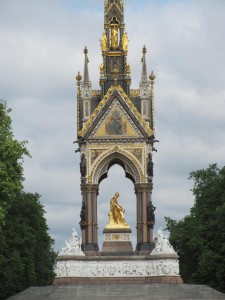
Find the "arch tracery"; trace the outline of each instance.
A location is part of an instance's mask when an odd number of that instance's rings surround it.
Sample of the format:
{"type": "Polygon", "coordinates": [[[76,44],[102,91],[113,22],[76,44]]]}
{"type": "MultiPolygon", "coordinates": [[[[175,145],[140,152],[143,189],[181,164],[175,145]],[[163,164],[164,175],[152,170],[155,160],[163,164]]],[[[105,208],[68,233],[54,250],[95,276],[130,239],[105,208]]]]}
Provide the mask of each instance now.
{"type": "Polygon", "coordinates": [[[89,176],[89,183],[98,184],[101,182],[101,178],[106,178],[107,174],[110,164],[119,164],[123,167],[126,174],[126,177],[130,178],[135,184],[145,181],[144,175],[139,162],[136,157],[131,154],[131,153],[116,146],[112,149],[100,155],[100,156],[94,164],[92,169],[91,172],[91,176],[89,176]]]}

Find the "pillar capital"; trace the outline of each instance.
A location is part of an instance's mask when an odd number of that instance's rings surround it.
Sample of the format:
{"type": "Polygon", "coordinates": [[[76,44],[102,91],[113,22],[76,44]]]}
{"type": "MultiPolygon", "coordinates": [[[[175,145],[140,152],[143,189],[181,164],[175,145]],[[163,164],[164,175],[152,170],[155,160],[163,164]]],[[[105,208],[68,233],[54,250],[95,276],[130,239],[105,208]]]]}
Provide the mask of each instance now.
{"type": "Polygon", "coordinates": [[[144,183],[140,184],[136,184],[135,186],[135,190],[136,194],[138,192],[151,192],[152,190],[152,185],[149,183],[144,183]]]}
{"type": "Polygon", "coordinates": [[[84,183],[86,184],[81,184],[81,191],[90,192],[97,192],[98,194],[99,186],[98,184],[88,184],[84,183]]]}

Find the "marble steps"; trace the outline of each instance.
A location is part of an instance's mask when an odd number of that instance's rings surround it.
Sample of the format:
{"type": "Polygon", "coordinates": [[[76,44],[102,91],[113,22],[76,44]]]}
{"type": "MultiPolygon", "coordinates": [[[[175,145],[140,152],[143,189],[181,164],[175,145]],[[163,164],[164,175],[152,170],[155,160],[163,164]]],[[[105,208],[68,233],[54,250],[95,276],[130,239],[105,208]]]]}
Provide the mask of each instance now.
{"type": "Polygon", "coordinates": [[[56,300],[107,300],[129,300],[137,299],[144,300],[182,300],[191,299],[195,300],[206,299],[208,300],[225,299],[225,294],[221,293],[206,286],[202,285],[172,284],[149,284],[151,285],[133,284],[117,285],[78,285],[37,287],[30,288],[21,293],[7,299],[14,300],[56,300]]]}

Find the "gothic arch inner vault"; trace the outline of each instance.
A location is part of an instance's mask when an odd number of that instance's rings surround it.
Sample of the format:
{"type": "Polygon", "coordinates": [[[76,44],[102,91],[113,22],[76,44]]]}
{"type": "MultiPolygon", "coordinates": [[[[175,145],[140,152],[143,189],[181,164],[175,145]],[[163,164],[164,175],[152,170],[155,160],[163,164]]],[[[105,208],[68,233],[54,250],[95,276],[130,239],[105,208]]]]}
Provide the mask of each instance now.
{"type": "Polygon", "coordinates": [[[136,161],[135,157],[129,157],[120,151],[115,151],[115,152],[104,155],[100,158],[94,167],[94,169],[92,172],[93,183],[95,184],[99,184],[104,178],[107,178],[107,174],[109,169],[112,165],[117,164],[121,166],[124,170],[127,178],[128,178],[135,184],[137,184],[141,182],[141,178],[143,178],[143,173],[140,167],[136,161]]]}

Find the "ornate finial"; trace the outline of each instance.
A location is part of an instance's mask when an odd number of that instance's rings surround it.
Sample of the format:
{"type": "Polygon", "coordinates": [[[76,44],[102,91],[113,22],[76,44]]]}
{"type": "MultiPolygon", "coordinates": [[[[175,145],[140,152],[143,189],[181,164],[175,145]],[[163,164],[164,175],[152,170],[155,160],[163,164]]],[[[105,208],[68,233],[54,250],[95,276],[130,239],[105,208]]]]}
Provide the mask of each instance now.
{"type": "Polygon", "coordinates": [[[149,79],[152,81],[150,82],[154,82],[151,84],[154,84],[155,76],[153,71],[152,71],[149,77],[149,79]]]}
{"type": "Polygon", "coordinates": [[[84,50],[84,54],[87,54],[88,52],[88,50],[86,46],[85,46],[84,50]]]}
{"type": "Polygon", "coordinates": [[[146,54],[147,50],[146,51],[146,46],[144,46],[143,48],[143,52],[142,50],[143,54],[146,54]]]}
{"type": "Polygon", "coordinates": [[[80,73],[79,71],[76,77],[77,82],[78,81],[77,85],[79,86],[80,84],[81,79],[82,81],[82,75],[81,77],[80,73]]]}

